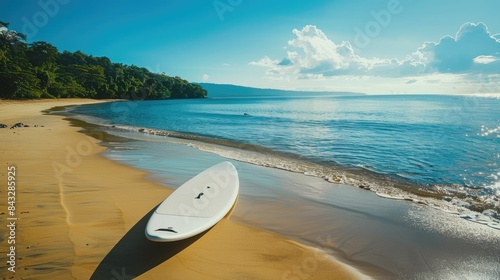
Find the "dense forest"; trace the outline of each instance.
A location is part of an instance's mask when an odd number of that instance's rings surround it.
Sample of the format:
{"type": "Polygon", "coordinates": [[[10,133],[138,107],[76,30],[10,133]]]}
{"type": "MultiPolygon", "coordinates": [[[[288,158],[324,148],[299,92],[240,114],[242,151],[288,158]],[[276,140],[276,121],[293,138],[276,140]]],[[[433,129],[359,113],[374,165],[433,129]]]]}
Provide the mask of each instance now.
{"type": "Polygon", "coordinates": [[[162,74],[153,73],[144,68],[111,62],[108,57],[94,57],[78,51],[74,52],[63,51],[59,52],[57,48],[46,42],[35,42],[28,45],[26,35],[8,29],[8,23],[0,22],[0,99],[67,98],[123,99],[140,100],[178,98],[204,98],[207,93],[200,85],[192,84],[178,77],[172,77],[162,74]]]}

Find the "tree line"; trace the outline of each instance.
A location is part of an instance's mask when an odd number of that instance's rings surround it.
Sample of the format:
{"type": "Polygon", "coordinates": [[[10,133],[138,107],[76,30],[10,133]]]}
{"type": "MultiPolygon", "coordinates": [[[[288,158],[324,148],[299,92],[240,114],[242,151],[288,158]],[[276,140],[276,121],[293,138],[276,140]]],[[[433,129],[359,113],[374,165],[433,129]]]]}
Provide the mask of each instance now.
{"type": "Polygon", "coordinates": [[[0,21],[0,99],[72,98],[119,99],[144,100],[179,98],[204,98],[208,92],[199,85],[193,84],[178,77],[171,77],[163,74],[153,73],[144,68],[111,62],[109,58],[87,55],[79,51],[73,52],[65,51],[61,52],[54,46],[45,42],[36,42],[28,44],[24,34],[8,29],[8,23],[0,21]]]}

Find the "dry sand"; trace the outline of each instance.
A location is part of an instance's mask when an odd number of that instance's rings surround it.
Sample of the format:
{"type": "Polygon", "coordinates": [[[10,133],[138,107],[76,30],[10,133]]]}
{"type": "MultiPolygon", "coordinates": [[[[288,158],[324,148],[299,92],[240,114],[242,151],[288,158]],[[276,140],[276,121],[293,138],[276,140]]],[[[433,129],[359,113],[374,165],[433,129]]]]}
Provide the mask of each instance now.
{"type": "MultiPolygon", "coordinates": [[[[274,234],[236,223],[229,217],[204,234],[184,241],[173,243],[153,243],[144,238],[144,228],[150,213],[172,190],[145,179],[146,173],[104,158],[100,154],[105,148],[98,145],[98,140],[78,132],[80,128],[72,126],[62,116],[44,115],[41,111],[52,107],[99,102],[97,100],[67,100],[15,101],[0,101],[0,122],[10,126],[20,121],[31,127],[0,129],[0,212],[5,224],[9,215],[7,208],[7,167],[16,166],[16,210],[15,251],[16,255],[15,274],[7,270],[8,266],[2,265],[0,276],[7,279],[88,279],[93,275],[95,279],[130,279],[134,276],[140,279],[352,279],[360,276],[351,269],[309,248],[274,234]]],[[[5,265],[7,260],[9,231],[3,225],[0,237],[0,258],[5,265]]]]}

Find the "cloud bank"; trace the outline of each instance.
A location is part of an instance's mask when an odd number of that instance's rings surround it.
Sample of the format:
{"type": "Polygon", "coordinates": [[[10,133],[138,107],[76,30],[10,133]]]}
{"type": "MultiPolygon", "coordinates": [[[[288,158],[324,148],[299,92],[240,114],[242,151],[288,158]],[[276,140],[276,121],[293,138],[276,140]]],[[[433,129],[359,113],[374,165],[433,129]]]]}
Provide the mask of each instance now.
{"type": "Polygon", "coordinates": [[[286,56],[281,59],[273,59],[267,56],[257,61],[250,62],[250,65],[259,66],[267,68],[267,75],[271,78],[279,79],[284,77],[300,79],[306,79],[353,75],[358,76],[393,77],[412,77],[433,74],[500,74],[500,34],[492,35],[484,23],[465,23],[460,28],[455,36],[443,36],[439,42],[426,42],[414,52],[402,60],[394,59],[367,58],[356,54],[350,43],[346,41],[336,43],[326,36],[324,32],[313,25],[307,25],[300,30],[294,29],[295,38],[289,41],[286,56]]]}

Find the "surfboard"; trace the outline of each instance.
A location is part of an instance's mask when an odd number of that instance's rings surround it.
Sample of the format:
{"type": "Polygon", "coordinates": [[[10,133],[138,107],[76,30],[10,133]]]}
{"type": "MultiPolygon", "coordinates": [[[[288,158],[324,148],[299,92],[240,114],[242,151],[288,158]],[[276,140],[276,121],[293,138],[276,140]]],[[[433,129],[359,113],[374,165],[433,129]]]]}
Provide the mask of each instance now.
{"type": "Polygon", "coordinates": [[[156,209],[148,221],[145,232],[148,239],[152,241],[161,242],[168,242],[182,240],[199,234],[209,229],[219,222],[231,209],[235,203],[239,190],[239,179],[237,171],[233,164],[227,161],[213,166],[200,173],[179,187],[166,198],[156,209]]]}

